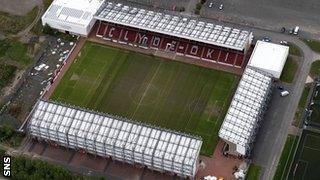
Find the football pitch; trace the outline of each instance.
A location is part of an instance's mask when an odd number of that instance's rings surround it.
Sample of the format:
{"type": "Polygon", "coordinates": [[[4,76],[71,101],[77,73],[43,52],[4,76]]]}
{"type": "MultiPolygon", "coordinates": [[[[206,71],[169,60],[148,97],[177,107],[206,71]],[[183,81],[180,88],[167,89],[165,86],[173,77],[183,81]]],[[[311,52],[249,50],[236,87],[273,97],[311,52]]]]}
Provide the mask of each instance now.
{"type": "Polygon", "coordinates": [[[320,133],[312,132],[314,131],[304,130],[301,139],[299,143],[298,149],[296,153],[294,162],[291,166],[291,170],[288,179],[301,180],[299,179],[312,180],[318,180],[319,178],[320,160],[320,133]]]}
{"type": "Polygon", "coordinates": [[[59,102],[66,103],[102,112],[125,117],[132,120],[154,125],[202,137],[203,143],[201,154],[206,155],[211,155],[218,141],[218,132],[230,103],[231,99],[239,80],[238,76],[228,73],[209,69],[193,65],[163,59],[138,53],[110,47],[90,42],[86,42],[78,57],[68,70],[53,93],[51,99],[59,102]]]}

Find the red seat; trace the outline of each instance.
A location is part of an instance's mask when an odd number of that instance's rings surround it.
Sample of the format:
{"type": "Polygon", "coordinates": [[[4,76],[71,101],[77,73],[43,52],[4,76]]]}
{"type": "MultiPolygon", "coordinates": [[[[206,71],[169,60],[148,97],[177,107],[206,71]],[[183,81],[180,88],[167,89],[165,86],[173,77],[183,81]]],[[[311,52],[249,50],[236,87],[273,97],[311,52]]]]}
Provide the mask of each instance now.
{"type": "Polygon", "coordinates": [[[235,62],[236,54],[231,52],[229,52],[226,60],[226,63],[233,65],[235,62]]]}
{"type": "Polygon", "coordinates": [[[229,53],[223,50],[221,50],[218,60],[220,61],[218,62],[221,62],[225,63],[226,62],[227,54],[229,53]]]}
{"type": "Polygon", "coordinates": [[[235,66],[242,67],[244,59],[244,54],[237,54],[236,61],[235,62],[235,66]]]}
{"type": "Polygon", "coordinates": [[[103,23],[101,23],[99,27],[96,35],[102,37],[104,34],[105,30],[107,26],[107,24],[103,23]]]}

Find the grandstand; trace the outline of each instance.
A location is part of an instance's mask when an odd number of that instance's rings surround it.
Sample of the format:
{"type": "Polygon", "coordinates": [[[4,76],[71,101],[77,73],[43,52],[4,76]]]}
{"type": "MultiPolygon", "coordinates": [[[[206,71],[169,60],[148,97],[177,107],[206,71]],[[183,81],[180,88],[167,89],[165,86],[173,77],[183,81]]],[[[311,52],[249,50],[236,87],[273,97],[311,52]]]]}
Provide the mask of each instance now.
{"type": "Polygon", "coordinates": [[[243,67],[245,54],[251,44],[252,38],[252,33],[248,31],[223,26],[207,22],[203,20],[176,15],[172,15],[166,12],[157,12],[153,11],[110,2],[105,2],[96,14],[95,19],[97,19],[98,27],[95,31],[96,36],[106,40],[138,47],[169,51],[174,52],[178,55],[184,55],[190,57],[231,66],[238,67],[243,67]]]}
{"type": "Polygon", "coordinates": [[[219,137],[223,139],[228,145],[228,149],[227,153],[235,155],[246,156],[250,154],[250,151],[255,138],[255,136],[259,127],[259,123],[262,119],[272,92],[273,86],[273,81],[271,76],[261,71],[251,67],[247,67],[241,79],[223,123],[220,129],[219,133],[219,137]]]}
{"type": "Polygon", "coordinates": [[[249,61],[232,101],[219,132],[219,137],[223,139],[228,144],[227,153],[238,156],[250,156],[251,151],[254,143],[255,137],[258,132],[259,126],[266,110],[273,90],[273,79],[277,79],[280,77],[289,52],[289,47],[267,42],[258,41],[254,49],[249,61]]]}
{"type": "Polygon", "coordinates": [[[104,157],[110,157],[114,159],[132,164],[140,164],[153,170],[157,170],[161,172],[167,172],[174,173],[182,177],[194,178],[198,165],[198,159],[202,143],[200,138],[150,126],[130,121],[122,118],[90,111],[53,102],[39,100],[31,114],[28,127],[28,131],[30,135],[41,140],[52,141],[62,146],[79,150],[83,150],[90,153],[104,157]]]}

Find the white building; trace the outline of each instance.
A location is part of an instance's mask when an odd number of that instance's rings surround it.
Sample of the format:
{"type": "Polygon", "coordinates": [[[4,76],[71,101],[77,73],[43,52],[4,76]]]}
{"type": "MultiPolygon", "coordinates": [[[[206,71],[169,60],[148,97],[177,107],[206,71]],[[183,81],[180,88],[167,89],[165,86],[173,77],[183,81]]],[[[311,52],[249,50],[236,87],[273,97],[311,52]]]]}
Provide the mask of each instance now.
{"type": "Polygon", "coordinates": [[[266,111],[269,99],[272,93],[273,85],[273,81],[271,76],[257,69],[251,67],[247,67],[240,81],[232,101],[219,132],[219,137],[223,139],[227,143],[229,148],[228,153],[234,155],[239,156],[237,155],[245,156],[250,155],[250,152],[255,139],[256,134],[258,131],[260,122],[263,118],[265,110],[266,111]]]}
{"type": "Polygon", "coordinates": [[[30,135],[39,139],[53,141],[62,146],[75,149],[84,150],[90,153],[105,157],[111,157],[114,159],[132,164],[140,164],[154,170],[173,173],[183,177],[193,178],[197,172],[198,160],[202,142],[200,138],[188,135],[135,122],[122,118],[90,111],[57,103],[39,100],[31,114],[28,126],[28,131],[30,135]]]}
{"type": "Polygon", "coordinates": [[[254,67],[263,71],[269,73],[275,78],[280,78],[282,71],[289,53],[289,47],[287,46],[272,43],[260,41],[257,41],[256,45],[248,63],[248,66],[254,67]]]}
{"type": "Polygon", "coordinates": [[[42,17],[42,23],[43,25],[47,24],[51,27],[67,33],[75,34],[84,36],[88,35],[96,20],[93,18],[95,14],[102,4],[103,4],[104,0],[54,0],[42,17]]]}

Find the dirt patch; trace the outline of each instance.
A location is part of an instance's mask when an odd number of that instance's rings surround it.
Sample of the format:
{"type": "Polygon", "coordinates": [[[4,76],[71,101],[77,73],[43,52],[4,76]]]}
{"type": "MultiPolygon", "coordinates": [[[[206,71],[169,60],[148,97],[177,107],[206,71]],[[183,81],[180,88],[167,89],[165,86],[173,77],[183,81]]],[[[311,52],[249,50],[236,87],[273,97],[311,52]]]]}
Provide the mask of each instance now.
{"type": "Polygon", "coordinates": [[[75,81],[80,80],[80,79],[79,75],[75,74],[73,74],[70,79],[71,81],[75,81]]]}
{"type": "Polygon", "coordinates": [[[10,14],[23,16],[24,15],[31,11],[34,7],[42,3],[42,1],[40,0],[1,0],[0,3],[0,11],[10,13],[10,14]]]}

